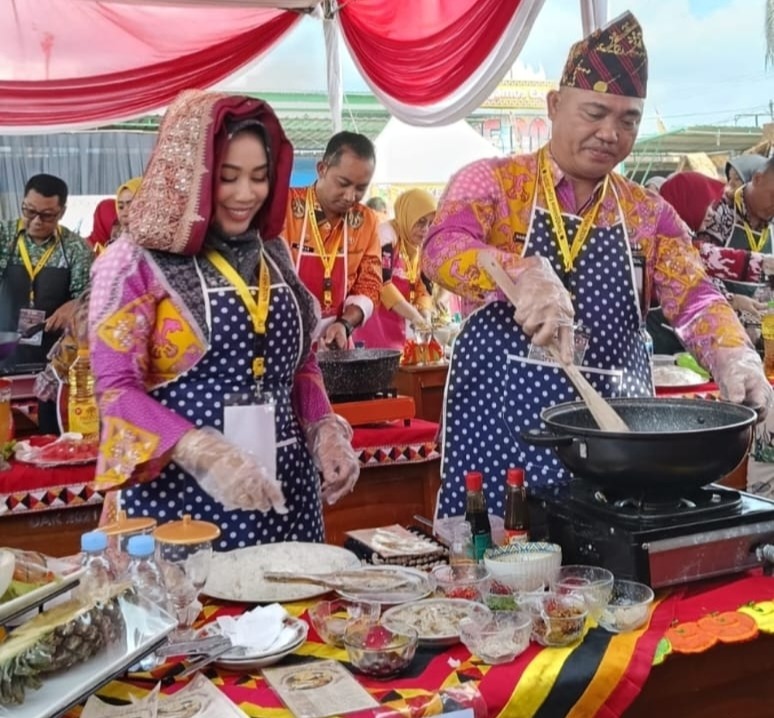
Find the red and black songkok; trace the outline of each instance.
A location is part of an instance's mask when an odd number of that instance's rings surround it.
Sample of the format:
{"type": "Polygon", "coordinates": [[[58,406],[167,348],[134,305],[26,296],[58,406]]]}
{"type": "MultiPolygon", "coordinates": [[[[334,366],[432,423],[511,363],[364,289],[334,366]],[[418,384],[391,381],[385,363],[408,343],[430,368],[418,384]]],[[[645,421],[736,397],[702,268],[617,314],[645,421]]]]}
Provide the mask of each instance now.
{"type": "Polygon", "coordinates": [[[572,46],[559,85],[597,92],[630,97],[645,98],[647,88],[647,54],[642,35],[642,28],[632,13],[627,11],[606,25],[572,46]]]}

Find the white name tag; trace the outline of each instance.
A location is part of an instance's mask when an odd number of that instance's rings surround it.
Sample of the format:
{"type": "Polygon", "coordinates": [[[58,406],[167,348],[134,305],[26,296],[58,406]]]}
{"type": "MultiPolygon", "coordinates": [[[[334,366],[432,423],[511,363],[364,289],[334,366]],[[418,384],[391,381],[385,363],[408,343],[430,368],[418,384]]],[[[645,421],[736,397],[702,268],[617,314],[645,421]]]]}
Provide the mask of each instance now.
{"type": "Polygon", "coordinates": [[[226,438],[241,449],[255,457],[257,463],[265,469],[271,479],[276,479],[276,441],[275,406],[271,403],[264,404],[230,405],[224,406],[224,434],[226,438]]]}

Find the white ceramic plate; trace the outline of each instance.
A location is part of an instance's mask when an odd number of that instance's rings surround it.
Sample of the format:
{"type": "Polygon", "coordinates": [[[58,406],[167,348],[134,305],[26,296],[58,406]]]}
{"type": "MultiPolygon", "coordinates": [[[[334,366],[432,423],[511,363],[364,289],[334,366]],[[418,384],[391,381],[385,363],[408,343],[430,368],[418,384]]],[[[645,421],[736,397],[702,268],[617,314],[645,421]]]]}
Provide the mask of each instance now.
{"type": "MultiPolygon", "coordinates": [[[[259,659],[269,658],[280,653],[286,655],[288,650],[294,650],[305,642],[308,634],[309,626],[305,621],[294,617],[288,617],[285,621],[285,627],[292,629],[292,635],[279,646],[275,645],[264,651],[252,651],[239,647],[235,647],[218,658],[216,662],[244,663],[259,659]]],[[[200,634],[204,636],[222,635],[217,623],[211,623],[201,629],[200,634]]]]}
{"type": "MultiPolygon", "coordinates": [[[[239,648],[228,651],[214,661],[216,665],[235,672],[246,672],[273,665],[286,656],[292,653],[305,643],[309,628],[306,622],[297,618],[289,617],[286,622],[294,631],[293,638],[279,646],[263,652],[251,653],[239,648]]],[[[217,624],[212,623],[200,630],[203,635],[219,635],[217,624]]]]}
{"type": "Polygon", "coordinates": [[[395,575],[396,579],[408,581],[406,585],[390,590],[356,590],[352,589],[336,591],[343,598],[353,601],[366,601],[375,602],[386,605],[394,605],[417,601],[430,595],[434,589],[432,578],[427,572],[408,567],[379,565],[361,567],[363,572],[377,571],[381,573],[387,572],[395,575]]]}
{"type": "MultiPolygon", "coordinates": [[[[136,603],[123,599],[119,599],[126,627],[123,639],[109,646],[87,661],[55,674],[43,677],[43,685],[39,690],[27,690],[23,705],[11,707],[8,714],[14,718],[53,718],[61,715],[71,706],[85,699],[108,681],[122,674],[141,657],[161,644],[165,638],[176,626],[176,621],[145,599],[139,598],[136,603]]],[[[0,715],[6,714],[0,708],[0,715]]]]}
{"type": "Polygon", "coordinates": [[[0,603],[0,624],[12,617],[20,614],[33,607],[37,606],[50,596],[63,592],[77,584],[84,569],[67,563],[58,559],[47,558],[47,567],[55,574],[54,580],[39,587],[17,598],[0,603]]]}
{"type": "Polygon", "coordinates": [[[361,563],[354,553],[340,547],[323,544],[298,542],[286,542],[254,546],[221,553],[214,553],[209,576],[203,592],[216,599],[251,603],[264,603],[298,601],[322,595],[329,591],[325,587],[307,583],[286,583],[267,581],[263,578],[263,571],[292,571],[300,573],[329,573],[359,567],[361,563]]]}
{"type": "Polygon", "coordinates": [[[463,618],[469,617],[482,621],[491,616],[489,609],[482,604],[468,600],[439,598],[440,599],[429,599],[401,605],[389,609],[382,614],[382,619],[389,628],[391,622],[405,623],[417,630],[420,644],[437,646],[457,644],[460,640],[459,623],[463,618]]]}
{"type": "Polygon", "coordinates": [[[688,368],[675,365],[671,366],[653,366],[653,380],[656,388],[680,388],[697,386],[708,383],[708,380],[696,372],[688,368]]]}

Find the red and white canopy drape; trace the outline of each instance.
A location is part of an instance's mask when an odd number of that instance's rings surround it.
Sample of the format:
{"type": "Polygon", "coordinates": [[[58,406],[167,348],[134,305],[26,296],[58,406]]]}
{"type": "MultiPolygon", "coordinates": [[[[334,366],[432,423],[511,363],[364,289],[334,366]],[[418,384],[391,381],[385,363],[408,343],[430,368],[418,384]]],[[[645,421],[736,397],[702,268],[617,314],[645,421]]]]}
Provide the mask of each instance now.
{"type": "MultiPolygon", "coordinates": [[[[334,115],[341,98],[341,70],[337,55],[339,31],[368,84],[393,115],[412,124],[444,124],[465,116],[488,96],[514,62],[545,0],[348,0],[122,0],[15,0],[0,4],[0,127],[5,131],[41,131],[91,125],[137,116],[168,104],[181,89],[212,86],[267,52],[298,20],[302,11],[312,11],[323,20],[329,64],[328,81],[334,115]]],[[[585,31],[604,21],[606,0],[580,0],[585,31]]]]}

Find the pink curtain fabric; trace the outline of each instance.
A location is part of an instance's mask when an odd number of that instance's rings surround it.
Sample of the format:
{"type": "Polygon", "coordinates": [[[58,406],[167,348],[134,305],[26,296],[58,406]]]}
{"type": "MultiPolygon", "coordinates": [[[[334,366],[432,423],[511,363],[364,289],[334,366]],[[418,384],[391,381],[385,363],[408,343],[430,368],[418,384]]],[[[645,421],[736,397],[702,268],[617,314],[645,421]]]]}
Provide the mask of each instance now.
{"type": "Polygon", "coordinates": [[[0,126],[17,127],[92,124],[136,116],[167,105],[183,89],[211,87],[269,49],[300,18],[296,13],[277,9],[203,6],[180,8],[105,2],[79,2],[72,0],[17,0],[0,4],[0,26],[4,29],[0,48],[0,98],[0,126]]]}
{"type": "Polygon", "coordinates": [[[361,69],[373,84],[404,103],[424,105],[438,101],[454,92],[484,62],[500,39],[504,30],[520,7],[530,4],[529,0],[395,0],[386,3],[376,0],[342,3],[341,24],[348,45],[361,69]]]}
{"type": "MultiPolygon", "coordinates": [[[[167,105],[182,89],[209,88],[264,53],[301,17],[293,8],[316,5],[314,0],[277,0],[275,8],[266,0],[225,0],[175,0],[49,0],[16,0],[0,4],[0,26],[4,29],[0,52],[0,127],[24,132],[37,127],[74,128],[134,117],[167,105]]],[[[481,92],[488,93],[511,65],[545,0],[364,0],[340,2],[334,18],[368,82],[395,115],[406,107],[421,107],[425,113],[438,103],[457,108],[462,115],[481,92]]]]}

